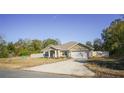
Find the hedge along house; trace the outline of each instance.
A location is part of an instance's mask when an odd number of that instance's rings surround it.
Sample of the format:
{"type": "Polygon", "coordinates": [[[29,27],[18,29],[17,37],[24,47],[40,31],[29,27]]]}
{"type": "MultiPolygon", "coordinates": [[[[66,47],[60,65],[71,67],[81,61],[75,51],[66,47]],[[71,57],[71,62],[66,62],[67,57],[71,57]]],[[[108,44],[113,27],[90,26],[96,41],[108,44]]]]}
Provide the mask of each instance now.
{"type": "Polygon", "coordinates": [[[74,41],[70,42],[60,45],[51,45],[42,50],[44,57],[53,58],[66,57],[70,57],[76,59],[78,58],[79,60],[79,58],[84,59],[85,59],[89,58],[90,54],[90,50],[91,51],[94,49],[90,47],[80,43],[76,42],[72,42],[74,41]]]}

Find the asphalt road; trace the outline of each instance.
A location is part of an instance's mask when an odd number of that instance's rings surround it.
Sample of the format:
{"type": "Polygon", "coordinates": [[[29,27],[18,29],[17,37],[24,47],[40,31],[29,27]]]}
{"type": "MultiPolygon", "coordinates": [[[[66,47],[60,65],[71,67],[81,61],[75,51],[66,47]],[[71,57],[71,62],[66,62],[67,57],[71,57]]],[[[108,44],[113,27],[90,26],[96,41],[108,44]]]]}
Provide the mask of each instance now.
{"type": "Polygon", "coordinates": [[[0,69],[0,78],[74,78],[74,76],[64,75],[57,74],[47,73],[40,72],[30,71],[26,71],[15,69],[0,69]]]}

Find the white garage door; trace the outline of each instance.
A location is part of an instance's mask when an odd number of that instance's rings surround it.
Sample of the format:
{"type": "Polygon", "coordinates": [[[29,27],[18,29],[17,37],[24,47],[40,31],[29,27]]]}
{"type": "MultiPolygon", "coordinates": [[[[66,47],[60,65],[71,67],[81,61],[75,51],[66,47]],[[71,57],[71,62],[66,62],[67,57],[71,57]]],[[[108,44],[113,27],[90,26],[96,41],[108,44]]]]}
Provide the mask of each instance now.
{"type": "Polygon", "coordinates": [[[77,59],[87,59],[88,57],[87,58],[87,53],[85,52],[71,52],[71,57],[77,59]]]}

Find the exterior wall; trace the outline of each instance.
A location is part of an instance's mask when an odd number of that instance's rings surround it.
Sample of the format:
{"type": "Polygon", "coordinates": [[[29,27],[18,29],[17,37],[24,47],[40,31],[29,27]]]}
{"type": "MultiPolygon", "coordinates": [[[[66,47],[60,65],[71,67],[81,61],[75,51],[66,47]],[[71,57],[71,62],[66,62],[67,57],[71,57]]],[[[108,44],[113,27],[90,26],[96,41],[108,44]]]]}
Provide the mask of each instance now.
{"type": "Polygon", "coordinates": [[[57,58],[58,56],[57,50],[55,50],[55,52],[54,57],[57,58]]]}
{"type": "Polygon", "coordinates": [[[62,55],[60,50],[58,50],[58,57],[61,57],[62,55]]]}
{"type": "Polygon", "coordinates": [[[54,58],[61,57],[66,57],[63,55],[63,51],[57,50],[52,50],[48,51],[45,52],[45,50],[43,54],[44,54],[44,57],[56,57],[54,58]],[[54,51],[54,53],[51,53],[51,51],[54,51]],[[45,55],[47,52],[47,56],[45,55]]]}
{"type": "Polygon", "coordinates": [[[58,57],[67,57],[64,55],[64,51],[62,51],[58,50],[58,57]]]}
{"type": "Polygon", "coordinates": [[[92,51],[91,53],[91,57],[109,57],[109,52],[107,51],[92,51]]]}
{"type": "Polygon", "coordinates": [[[85,47],[78,45],[73,46],[70,50],[71,51],[83,51],[86,50],[84,51],[88,50],[87,51],[89,50],[85,47]]]}

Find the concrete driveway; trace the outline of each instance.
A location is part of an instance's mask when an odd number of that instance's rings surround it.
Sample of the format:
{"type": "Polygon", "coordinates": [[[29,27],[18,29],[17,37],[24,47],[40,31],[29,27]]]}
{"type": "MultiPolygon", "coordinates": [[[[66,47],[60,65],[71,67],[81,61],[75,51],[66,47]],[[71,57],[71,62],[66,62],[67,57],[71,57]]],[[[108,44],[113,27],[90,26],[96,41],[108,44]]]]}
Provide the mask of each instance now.
{"type": "Polygon", "coordinates": [[[24,70],[37,71],[50,73],[63,74],[72,75],[77,76],[88,77],[92,77],[96,74],[95,73],[91,71],[87,68],[85,67],[83,62],[79,62],[72,59],[68,60],[65,61],[61,62],[60,62],[49,64],[42,65],[34,67],[26,68],[22,70],[24,70]]]}

